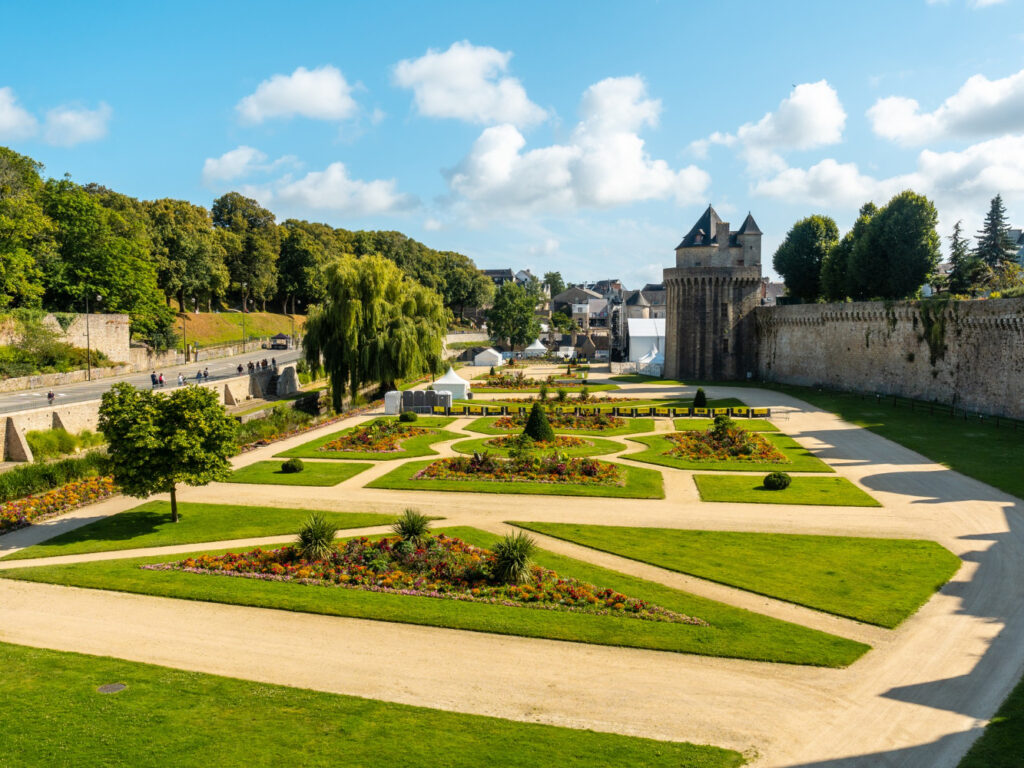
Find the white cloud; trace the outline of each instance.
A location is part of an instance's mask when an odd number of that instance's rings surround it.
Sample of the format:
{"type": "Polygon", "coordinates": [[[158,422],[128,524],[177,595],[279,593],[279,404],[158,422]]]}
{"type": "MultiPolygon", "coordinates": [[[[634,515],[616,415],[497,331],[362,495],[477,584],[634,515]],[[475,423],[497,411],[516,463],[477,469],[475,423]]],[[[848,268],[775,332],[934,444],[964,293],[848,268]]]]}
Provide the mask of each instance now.
{"type": "Polygon", "coordinates": [[[400,61],[394,68],[394,80],[400,87],[413,89],[417,110],[421,115],[438,118],[453,118],[484,125],[504,123],[522,127],[543,121],[548,114],[528,98],[525,89],[517,78],[505,76],[512,53],[499,51],[490,47],[475,46],[467,41],[453,43],[444,53],[431,48],[420,58],[400,61]]]}
{"type": "Polygon", "coordinates": [[[207,158],[204,163],[202,174],[204,184],[209,185],[225,181],[229,181],[249,175],[254,171],[262,169],[262,165],[267,159],[265,154],[259,150],[245,145],[242,145],[225,153],[218,158],[207,158]]]}
{"type": "Polygon", "coordinates": [[[242,120],[249,123],[260,123],[271,118],[288,118],[297,116],[320,120],[337,121],[353,117],[359,108],[351,95],[352,89],[339,69],[329,65],[310,70],[300,66],[290,75],[276,74],[260,83],[255,92],[242,99],[236,107],[242,120]]]}
{"type": "Polygon", "coordinates": [[[0,140],[8,141],[29,138],[36,133],[38,126],[35,117],[17,103],[17,99],[13,90],[9,87],[1,87],[0,92],[0,140]]]}
{"type": "Polygon", "coordinates": [[[423,226],[426,231],[437,231],[442,229],[443,224],[438,218],[429,217],[424,221],[423,226]]]}
{"type": "Polygon", "coordinates": [[[751,171],[758,173],[779,171],[787,167],[778,153],[787,150],[805,150],[841,142],[846,115],[836,92],[825,79],[815,82],[796,85],[774,112],[768,112],[756,123],[745,123],[734,134],[715,132],[707,138],[693,142],[689,147],[700,157],[705,156],[709,145],[738,146],[751,171]]]}
{"type": "Polygon", "coordinates": [[[302,178],[294,181],[287,177],[283,178],[264,191],[261,198],[268,201],[273,199],[287,206],[303,209],[329,210],[346,215],[356,216],[398,212],[415,207],[417,203],[414,197],[398,192],[395,179],[366,181],[350,178],[343,162],[333,162],[323,171],[310,172],[302,178]]]}
{"type": "Polygon", "coordinates": [[[907,145],[921,144],[928,141],[953,137],[979,137],[1024,130],[1024,69],[1003,79],[991,80],[980,74],[970,77],[957,92],[948,98],[933,112],[921,112],[919,103],[915,99],[896,96],[879,99],[868,111],[874,132],[882,137],[907,145]]]}
{"type": "Polygon", "coordinates": [[[661,102],[647,98],[645,86],[640,77],[608,78],[588,88],[581,101],[581,118],[567,143],[524,151],[526,140],[515,126],[508,124],[486,128],[461,163],[448,174],[451,189],[478,214],[513,214],[566,211],[582,207],[603,208],[645,200],[674,198],[679,204],[700,200],[711,180],[707,173],[692,165],[676,171],[663,160],[650,158],[637,131],[656,124],[661,102]]]}
{"type": "Polygon", "coordinates": [[[108,124],[113,110],[105,103],[101,103],[96,110],[63,106],[49,110],[46,115],[44,137],[47,142],[54,145],[68,147],[81,143],[101,139],[107,135],[108,124]]]}

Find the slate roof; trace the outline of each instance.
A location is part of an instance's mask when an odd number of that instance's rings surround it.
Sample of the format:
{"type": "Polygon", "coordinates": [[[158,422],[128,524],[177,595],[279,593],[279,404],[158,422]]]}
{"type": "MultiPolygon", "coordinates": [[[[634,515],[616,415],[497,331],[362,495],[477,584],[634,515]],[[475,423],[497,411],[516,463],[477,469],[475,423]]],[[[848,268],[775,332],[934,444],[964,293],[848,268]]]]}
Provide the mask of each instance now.
{"type": "Polygon", "coordinates": [[[625,300],[625,304],[628,306],[650,306],[650,303],[644,295],[642,291],[636,291],[625,300]]]}
{"type": "MultiPolygon", "coordinates": [[[[717,243],[717,225],[723,221],[710,204],[702,215],[676,248],[703,247],[717,243]]],[[[739,230],[730,232],[728,246],[736,245],[736,236],[740,234],[759,235],[763,234],[749,212],[739,230]]]]}
{"type": "Polygon", "coordinates": [[[751,213],[749,211],[747,216],[737,233],[738,234],[763,234],[753,218],[751,213]]]}

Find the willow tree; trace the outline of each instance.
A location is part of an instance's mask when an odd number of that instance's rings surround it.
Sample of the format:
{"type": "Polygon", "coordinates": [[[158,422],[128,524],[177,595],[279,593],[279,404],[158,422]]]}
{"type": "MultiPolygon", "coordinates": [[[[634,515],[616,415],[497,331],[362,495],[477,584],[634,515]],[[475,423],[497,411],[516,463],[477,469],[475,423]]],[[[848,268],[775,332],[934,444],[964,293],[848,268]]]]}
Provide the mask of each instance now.
{"type": "Polygon", "coordinates": [[[353,397],[369,384],[379,383],[385,390],[393,388],[397,380],[440,371],[448,315],[438,294],[407,277],[393,262],[379,255],[360,257],[346,256],[333,262],[328,268],[326,276],[326,297],[322,304],[311,308],[304,330],[305,358],[312,367],[323,365],[331,381],[334,409],[340,411],[344,394],[347,390],[353,397]]]}

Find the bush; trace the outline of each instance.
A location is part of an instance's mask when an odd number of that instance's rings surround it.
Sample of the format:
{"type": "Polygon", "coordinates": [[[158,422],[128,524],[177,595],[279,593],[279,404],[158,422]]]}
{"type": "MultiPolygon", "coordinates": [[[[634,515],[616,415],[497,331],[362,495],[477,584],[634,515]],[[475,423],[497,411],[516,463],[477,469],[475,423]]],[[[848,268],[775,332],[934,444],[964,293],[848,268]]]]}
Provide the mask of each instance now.
{"type": "Polygon", "coordinates": [[[702,388],[698,388],[694,398],[693,405],[694,408],[707,408],[707,398],[705,393],[702,388]]]}
{"type": "Polygon", "coordinates": [[[527,436],[536,442],[554,442],[554,432],[547,417],[547,413],[540,403],[535,402],[532,407],[526,424],[522,434],[527,436]]]}
{"type": "Polygon", "coordinates": [[[533,563],[532,557],[536,547],[534,539],[521,531],[514,534],[510,533],[492,549],[494,555],[493,566],[493,576],[499,581],[510,584],[517,584],[529,580],[533,563]]]}
{"type": "Polygon", "coordinates": [[[584,386],[581,389],[578,395],[578,399],[582,402],[587,402],[590,396],[588,387],[584,386]]]}
{"type": "Polygon", "coordinates": [[[538,399],[542,401],[546,400],[548,396],[548,387],[547,383],[541,383],[538,393],[538,399]]]}
{"type": "Polygon", "coordinates": [[[103,444],[104,440],[102,435],[86,430],[74,435],[61,428],[55,428],[47,430],[33,430],[26,433],[26,440],[37,461],[73,454],[79,450],[103,444]]]}
{"type": "Polygon", "coordinates": [[[296,457],[289,459],[282,463],[281,468],[281,472],[291,474],[300,472],[304,470],[304,464],[301,459],[296,457]]]}
{"type": "Polygon", "coordinates": [[[561,403],[564,403],[568,398],[568,391],[564,388],[558,388],[556,391],[556,400],[561,403]]]}
{"type": "Polygon", "coordinates": [[[489,369],[489,374],[487,375],[492,376],[492,377],[496,375],[495,368],[492,364],[489,369]]]}
{"type": "Polygon", "coordinates": [[[338,529],[322,513],[314,512],[309,516],[300,529],[296,546],[301,556],[307,560],[315,560],[327,558],[334,550],[333,542],[338,529]]]}
{"type": "Polygon", "coordinates": [[[313,415],[292,408],[282,403],[277,405],[262,418],[251,420],[241,425],[238,431],[238,445],[242,446],[260,440],[269,439],[277,435],[285,433],[297,427],[306,425],[313,419],[313,415]]]}
{"type": "Polygon", "coordinates": [[[428,535],[431,525],[430,521],[426,516],[412,508],[405,510],[392,526],[392,531],[403,540],[418,543],[428,535]]]}
{"type": "Polygon", "coordinates": [[[79,458],[72,458],[45,464],[28,464],[17,467],[0,475],[0,503],[48,491],[74,481],[108,473],[107,455],[101,452],[93,452],[79,458]]]}
{"type": "Polygon", "coordinates": [[[399,414],[398,421],[405,423],[410,423],[418,421],[418,414],[412,411],[404,411],[399,414]]]}
{"type": "Polygon", "coordinates": [[[764,488],[771,490],[782,490],[788,487],[791,482],[791,478],[786,472],[772,472],[765,476],[763,483],[764,488]]]}

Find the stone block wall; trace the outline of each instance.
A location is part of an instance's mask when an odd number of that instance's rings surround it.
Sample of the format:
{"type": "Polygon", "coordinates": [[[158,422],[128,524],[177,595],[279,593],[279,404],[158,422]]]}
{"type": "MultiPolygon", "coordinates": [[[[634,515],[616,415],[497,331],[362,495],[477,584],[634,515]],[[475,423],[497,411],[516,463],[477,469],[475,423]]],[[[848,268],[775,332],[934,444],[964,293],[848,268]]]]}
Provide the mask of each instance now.
{"type": "Polygon", "coordinates": [[[819,385],[832,389],[894,395],[944,403],[989,414],[1024,418],[1024,298],[981,301],[947,302],[866,302],[760,307],[756,311],[759,376],[765,380],[804,385],[819,385]]]}
{"type": "Polygon", "coordinates": [[[86,315],[78,314],[64,333],[64,340],[76,347],[85,348],[87,335],[90,347],[103,353],[111,360],[117,362],[129,362],[130,318],[125,314],[101,314],[91,313],[88,318],[88,335],[86,327],[86,315]]]}

